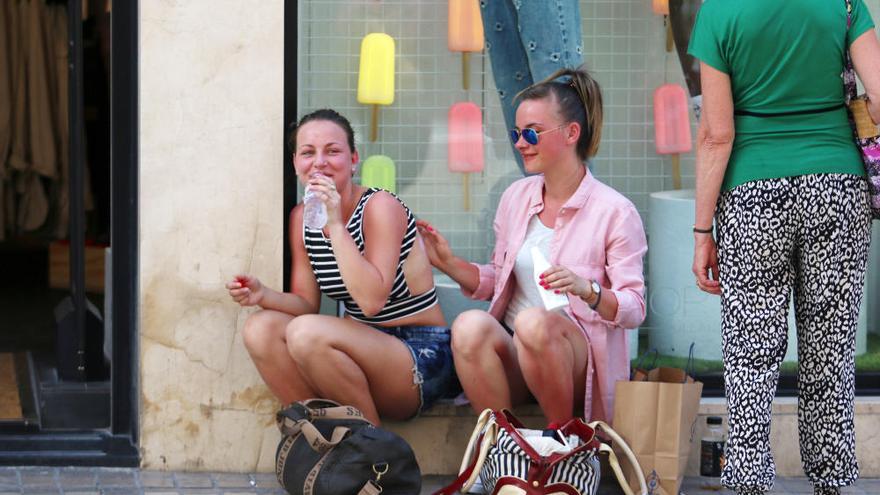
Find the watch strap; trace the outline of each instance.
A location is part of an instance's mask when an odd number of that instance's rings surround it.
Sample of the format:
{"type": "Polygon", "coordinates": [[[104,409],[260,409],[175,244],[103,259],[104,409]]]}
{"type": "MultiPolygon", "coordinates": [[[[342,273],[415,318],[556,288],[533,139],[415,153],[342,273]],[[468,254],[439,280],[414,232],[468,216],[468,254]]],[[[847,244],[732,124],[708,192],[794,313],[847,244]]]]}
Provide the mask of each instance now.
{"type": "Polygon", "coordinates": [[[596,310],[601,300],[602,295],[602,291],[601,286],[597,281],[593,280],[591,282],[591,288],[597,295],[596,301],[592,304],[588,303],[588,305],[592,310],[596,310]],[[592,287],[598,287],[598,290],[596,290],[592,287]]]}

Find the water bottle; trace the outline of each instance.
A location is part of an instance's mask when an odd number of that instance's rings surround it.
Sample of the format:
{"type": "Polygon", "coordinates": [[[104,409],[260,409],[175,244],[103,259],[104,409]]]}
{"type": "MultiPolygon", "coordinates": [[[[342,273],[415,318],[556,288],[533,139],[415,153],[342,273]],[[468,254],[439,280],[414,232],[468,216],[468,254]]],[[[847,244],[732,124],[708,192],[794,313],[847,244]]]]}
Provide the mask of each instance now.
{"type": "Polygon", "coordinates": [[[702,480],[701,486],[708,488],[720,488],[720,476],[725,463],[725,453],[726,435],[722,425],[723,421],[721,417],[715,416],[711,416],[707,418],[707,431],[701,440],[700,473],[702,480]]]}
{"type": "Polygon", "coordinates": [[[303,199],[304,206],[303,219],[304,225],[310,229],[323,229],[327,221],[327,213],[325,204],[321,200],[313,191],[307,189],[303,199]]]}

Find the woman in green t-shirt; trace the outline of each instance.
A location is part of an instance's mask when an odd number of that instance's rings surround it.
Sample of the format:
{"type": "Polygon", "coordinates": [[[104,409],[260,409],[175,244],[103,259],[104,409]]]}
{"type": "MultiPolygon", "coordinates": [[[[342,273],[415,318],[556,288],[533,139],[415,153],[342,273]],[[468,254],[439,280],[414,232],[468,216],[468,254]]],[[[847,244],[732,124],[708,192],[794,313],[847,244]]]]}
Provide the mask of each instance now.
{"type": "Polygon", "coordinates": [[[757,0],[707,0],[700,9],[688,52],[700,60],[703,103],[697,148],[695,250],[693,269],[699,289],[721,296],[724,373],[730,431],[722,482],[740,494],[764,494],[772,487],[775,469],[769,442],[771,407],[787,342],[787,318],[790,296],[794,292],[798,335],[799,433],[803,467],[817,494],[834,494],[857,479],[853,418],[855,337],[871,231],[866,175],[847,120],[841,75],[845,52],[848,48],[870,99],[869,111],[875,122],[880,122],[880,47],[869,12],[861,0],[853,0],[849,19],[849,0],[803,0],[796,2],[757,0]],[[713,212],[717,229],[713,237],[713,212]]]}

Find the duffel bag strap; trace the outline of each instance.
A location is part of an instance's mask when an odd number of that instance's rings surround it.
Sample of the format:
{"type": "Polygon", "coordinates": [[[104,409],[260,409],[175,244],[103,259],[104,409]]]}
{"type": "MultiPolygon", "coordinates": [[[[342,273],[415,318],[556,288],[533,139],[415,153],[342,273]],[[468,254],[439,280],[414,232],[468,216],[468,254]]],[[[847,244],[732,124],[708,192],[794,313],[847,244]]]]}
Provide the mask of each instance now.
{"type": "Polygon", "coordinates": [[[306,421],[301,421],[301,430],[309,446],[314,450],[320,453],[325,453],[337,445],[348,436],[351,431],[349,427],[339,426],[335,427],[329,440],[312,424],[306,421]]]}
{"type": "MultiPolygon", "coordinates": [[[[632,450],[619,434],[612,429],[609,425],[601,421],[595,421],[588,424],[595,430],[601,430],[610,437],[615,444],[621,448],[631,465],[636,475],[639,485],[639,495],[647,495],[647,490],[646,483],[643,472],[632,450]]],[[[619,464],[618,458],[612,448],[607,444],[601,442],[599,452],[607,452],[609,456],[609,462],[621,487],[624,491],[626,495],[633,495],[631,488],[626,480],[619,464]]]]}
{"type": "Polygon", "coordinates": [[[379,495],[383,490],[380,484],[382,476],[387,473],[390,467],[387,463],[381,463],[372,465],[373,472],[376,474],[375,480],[368,480],[365,484],[359,491],[357,495],[379,495]]]}
{"type": "Polygon", "coordinates": [[[360,489],[357,495],[379,495],[382,491],[382,487],[378,485],[374,482],[370,480],[360,489]]]}
{"type": "Polygon", "coordinates": [[[301,421],[310,421],[318,419],[336,419],[360,421],[371,424],[358,409],[351,406],[342,406],[335,402],[322,399],[310,399],[305,401],[295,402],[279,411],[276,415],[276,424],[283,435],[296,436],[300,431],[301,427],[299,426],[301,421]]]}

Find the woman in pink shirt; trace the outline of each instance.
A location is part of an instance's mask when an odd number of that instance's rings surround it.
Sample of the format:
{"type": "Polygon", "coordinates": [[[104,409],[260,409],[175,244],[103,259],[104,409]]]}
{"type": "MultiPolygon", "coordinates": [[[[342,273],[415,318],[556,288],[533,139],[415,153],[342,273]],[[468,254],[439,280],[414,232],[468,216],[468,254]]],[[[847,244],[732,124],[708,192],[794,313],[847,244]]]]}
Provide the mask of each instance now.
{"type": "Polygon", "coordinates": [[[615,381],[628,379],[629,359],[625,329],[638,328],[645,316],[644,286],[642,258],[648,249],[640,216],[631,201],[593,177],[585,162],[597,152],[602,126],[602,101],[599,85],[584,69],[564,69],[522,91],[511,136],[530,176],[513,183],[503,194],[493,223],[497,242],[489,265],[472,264],[454,255],[445,239],[428,222],[418,221],[431,263],[459,283],[467,297],[492,300],[488,311],[472,310],[461,314],[452,325],[452,346],[456,369],[465,392],[475,410],[507,408],[535,397],[549,422],[561,424],[582,411],[585,418],[611,420],[615,381]],[[544,290],[566,295],[570,303],[561,311],[545,311],[539,292],[544,290]],[[530,248],[537,247],[552,265],[540,275],[540,288],[533,280],[530,248]]]}

